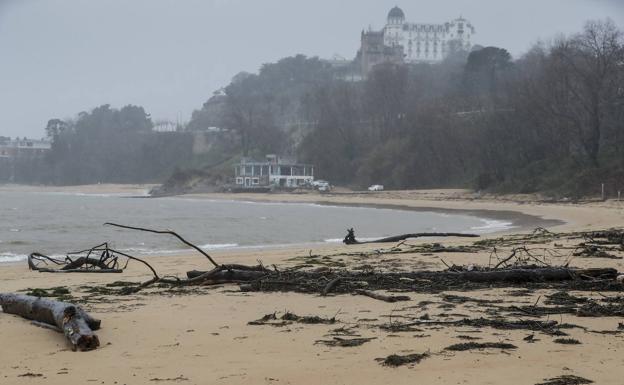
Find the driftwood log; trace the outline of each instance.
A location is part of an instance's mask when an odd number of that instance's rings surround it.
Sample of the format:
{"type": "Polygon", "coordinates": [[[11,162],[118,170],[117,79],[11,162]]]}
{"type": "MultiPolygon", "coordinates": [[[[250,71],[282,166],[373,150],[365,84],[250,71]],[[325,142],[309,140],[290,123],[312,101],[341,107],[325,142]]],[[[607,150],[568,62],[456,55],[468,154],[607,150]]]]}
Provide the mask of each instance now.
{"type": "Polygon", "coordinates": [[[399,295],[385,295],[371,291],[365,290],[356,290],[355,292],[358,294],[386,302],[391,303],[402,301],[410,301],[411,298],[409,296],[399,295]]]}
{"type": "Polygon", "coordinates": [[[9,294],[0,294],[0,305],[5,313],[17,315],[43,324],[63,333],[72,346],[72,350],[76,350],[87,351],[96,349],[99,345],[99,338],[92,332],[100,328],[101,321],[93,318],[81,308],[72,304],[31,296],[7,293],[9,294]]]}
{"type": "Polygon", "coordinates": [[[519,283],[526,282],[537,282],[560,281],[579,279],[615,279],[618,274],[618,270],[611,268],[598,268],[578,269],[563,267],[530,268],[522,268],[500,269],[481,271],[471,271],[451,272],[439,273],[445,274],[450,277],[455,276],[463,280],[473,282],[515,282],[519,283]]]}
{"type": "Polygon", "coordinates": [[[378,294],[380,290],[405,293],[412,292],[427,293],[458,289],[462,290],[493,287],[513,287],[534,284],[542,287],[551,285],[560,289],[564,287],[597,288],[604,290],[617,284],[615,280],[618,275],[617,270],[609,268],[581,269],[565,267],[545,267],[533,266],[488,270],[460,270],[461,267],[455,266],[444,271],[381,272],[340,270],[318,271],[286,270],[279,272],[268,272],[264,277],[241,286],[241,291],[257,291],[268,292],[272,291],[329,294],[363,294],[362,290],[378,294]]]}
{"type": "Polygon", "coordinates": [[[411,238],[432,237],[467,237],[471,238],[480,237],[476,234],[456,233],[412,233],[388,237],[370,241],[358,241],[355,237],[353,228],[347,230],[348,234],[347,235],[342,242],[348,245],[359,244],[382,243],[394,243],[406,240],[411,238]]]}

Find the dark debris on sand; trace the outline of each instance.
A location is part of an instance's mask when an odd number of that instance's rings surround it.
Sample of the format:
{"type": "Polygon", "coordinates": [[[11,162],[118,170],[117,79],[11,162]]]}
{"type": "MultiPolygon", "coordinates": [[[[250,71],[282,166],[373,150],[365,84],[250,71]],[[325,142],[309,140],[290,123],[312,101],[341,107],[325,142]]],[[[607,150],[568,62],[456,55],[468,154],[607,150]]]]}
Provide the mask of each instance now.
{"type": "Polygon", "coordinates": [[[415,354],[401,355],[393,354],[388,356],[384,359],[378,359],[383,366],[396,367],[412,364],[416,364],[429,357],[429,353],[423,353],[421,354],[415,354]]]}
{"type": "Polygon", "coordinates": [[[482,350],[485,349],[495,349],[508,350],[517,349],[517,346],[507,343],[496,343],[488,342],[484,343],[470,342],[465,343],[461,343],[452,345],[445,348],[445,350],[454,351],[482,350]]]}
{"type": "Polygon", "coordinates": [[[545,380],[545,382],[536,384],[537,385],[582,385],[595,383],[593,381],[580,377],[572,375],[563,375],[557,377],[545,380]]]}

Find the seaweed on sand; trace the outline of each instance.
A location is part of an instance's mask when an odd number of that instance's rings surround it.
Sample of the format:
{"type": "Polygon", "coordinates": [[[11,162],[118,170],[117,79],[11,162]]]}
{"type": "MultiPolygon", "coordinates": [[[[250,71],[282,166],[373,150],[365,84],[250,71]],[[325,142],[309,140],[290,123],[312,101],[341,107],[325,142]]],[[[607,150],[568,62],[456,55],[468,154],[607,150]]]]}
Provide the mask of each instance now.
{"type": "Polygon", "coordinates": [[[424,353],[420,354],[416,353],[416,354],[401,355],[393,354],[388,356],[384,359],[378,359],[383,366],[398,367],[403,365],[412,364],[416,364],[429,357],[429,353],[424,353]]]}
{"type": "Polygon", "coordinates": [[[558,338],[553,341],[554,343],[572,345],[577,345],[582,343],[578,340],[571,338],[558,338]]]}
{"type": "Polygon", "coordinates": [[[317,340],[314,344],[323,344],[328,346],[337,347],[354,347],[362,345],[373,340],[377,337],[364,338],[366,337],[351,338],[347,339],[334,336],[332,340],[317,340]]]}
{"type": "Polygon", "coordinates": [[[535,385],[579,385],[592,384],[594,381],[580,377],[572,375],[564,375],[544,380],[546,381],[535,385]]]}
{"type": "Polygon", "coordinates": [[[335,317],[329,318],[325,318],[318,316],[300,316],[291,312],[285,312],[282,316],[278,317],[276,313],[267,314],[259,319],[248,322],[248,325],[260,325],[283,326],[294,323],[311,324],[335,324],[337,321],[335,317]]]}
{"type": "Polygon", "coordinates": [[[445,348],[445,350],[454,351],[480,350],[487,349],[500,349],[504,350],[517,349],[517,346],[508,343],[504,343],[496,342],[498,343],[487,342],[483,343],[471,342],[461,343],[452,345],[445,348]]]}

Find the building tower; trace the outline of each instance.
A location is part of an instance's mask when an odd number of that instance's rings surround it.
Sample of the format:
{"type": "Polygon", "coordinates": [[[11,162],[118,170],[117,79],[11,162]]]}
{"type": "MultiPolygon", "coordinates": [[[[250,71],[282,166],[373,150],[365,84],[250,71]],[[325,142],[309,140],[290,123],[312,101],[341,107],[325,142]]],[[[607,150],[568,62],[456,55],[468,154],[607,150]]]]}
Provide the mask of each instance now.
{"type": "Polygon", "coordinates": [[[387,24],[384,31],[384,44],[390,47],[399,46],[403,46],[403,27],[405,23],[405,15],[401,8],[396,6],[389,11],[387,19],[387,24]]]}

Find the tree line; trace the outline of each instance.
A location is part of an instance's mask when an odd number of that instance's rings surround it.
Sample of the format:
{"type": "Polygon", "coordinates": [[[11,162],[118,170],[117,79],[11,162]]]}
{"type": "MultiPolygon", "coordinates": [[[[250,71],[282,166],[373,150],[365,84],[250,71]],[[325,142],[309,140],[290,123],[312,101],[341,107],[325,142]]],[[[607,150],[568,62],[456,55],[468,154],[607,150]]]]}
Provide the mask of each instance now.
{"type": "Polygon", "coordinates": [[[142,107],[127,105],[120,109],[111,108],[110,105],[102,105],[88,112],[82,112],[74,119],[50,119],[45,128],[46,133],[52,142],[50,152],[43,158],[28,158],[15,160],[13,181],[19,183],[37,183],[67,185],[102,183],[136,183],[159,182],[169,176],[177,166],[191,162],[193,139],[191,133],[175,132],[154,132],[151,118],[142,107]]]}

